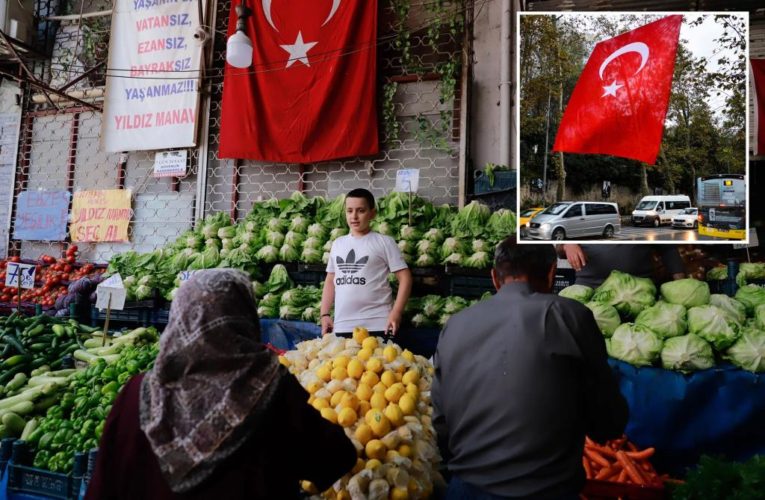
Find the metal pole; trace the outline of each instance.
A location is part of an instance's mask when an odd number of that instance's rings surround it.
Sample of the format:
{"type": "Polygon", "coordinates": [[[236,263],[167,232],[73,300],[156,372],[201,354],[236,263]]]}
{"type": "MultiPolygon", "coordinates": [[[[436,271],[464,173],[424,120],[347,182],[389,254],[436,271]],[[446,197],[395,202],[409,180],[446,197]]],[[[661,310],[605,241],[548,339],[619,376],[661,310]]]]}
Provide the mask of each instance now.
{"type": "Polygon", "coordinates": [[[549,145],[549,132],[550,112],[551,96],[551,92],[548,91],[548,99],[547,110],[546,123],[545,140],[545,144],[543,166],[543,201],[547,202],[546,201],[547,179],[547,164],[549,145]]]}
{"type": "Polygon", "coordinates": [[[511,92],[511,88],[512,84],[511,79],[511,5],[512,0],[502,0],[501,27],[501,32],[500,36],[501,42],[500,71],[500,103],[499,144],[500,148],[499,155],[499,164],[510,167],[511,158],[510,145],[511,92]]]}

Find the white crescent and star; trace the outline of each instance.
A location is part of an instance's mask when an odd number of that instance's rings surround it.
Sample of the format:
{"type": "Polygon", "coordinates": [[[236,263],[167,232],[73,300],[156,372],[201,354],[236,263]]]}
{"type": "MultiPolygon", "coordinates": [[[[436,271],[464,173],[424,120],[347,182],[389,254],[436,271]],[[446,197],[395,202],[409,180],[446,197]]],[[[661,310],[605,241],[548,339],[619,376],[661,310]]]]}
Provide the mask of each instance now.
{"type": "MultiPolygon", "coordinates": [[[[644,67],[648,60],[650,52],[649,48],[644,42],[633,42],[622,47],[613,52],[604,60],[599,69],[599,75],[602,81],[603,79],[603,74],[607,66],[615,59],[625,54],[633,52],[638,53],[641,57],[641,61],[640,65],[634,74],[639,73],[644,67]]],[[[604,93],[601,97],[610,96],[616,96],[617,90],[625,85],[617,83],[615,79],[610,85],[603,87],[604,93]]]]}
{"type": "MultiPolygon", "coordinates": [[[[291,44],[280,45],[281,48],[288,52],[290,56],[286,64],[286,68],[288,68],[298,61],[310,67],[310,63],[307,54],[318,42],[304,42],[301,32],[299,30],[295,43],[291,44]]],[[[272,0],[261,0],[264,14],[266,20],[275,31],[279,31],[273,21],[271,9],[272,0]]],[[[331,9],[327,17],[324,21],[321,26],[325,26],[333,18],[340,6],[342,0],[333,0],[331,9]]]]}

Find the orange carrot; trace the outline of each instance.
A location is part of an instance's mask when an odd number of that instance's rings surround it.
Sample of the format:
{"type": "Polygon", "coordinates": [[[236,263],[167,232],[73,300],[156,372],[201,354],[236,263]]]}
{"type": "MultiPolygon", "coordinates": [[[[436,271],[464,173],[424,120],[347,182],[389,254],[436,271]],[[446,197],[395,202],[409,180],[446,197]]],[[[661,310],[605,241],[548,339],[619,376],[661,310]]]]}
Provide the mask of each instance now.
{"type": "Polygon", "coordinates": [[[622,469],[618,477],[617,482],[623,483],[625,482],[627,478],[627,474],[626,470],[622,468],[622,469]]]}
{"type": "Polygon", "coordinates": [[[609,478],[612,476],[617,475],[618,477],[619,472],[624,468],[619,464],[617,463],[607,467],[602,468],[595,477],[595,479],[602,480],[609,478]]]}
{"type": "Polygon", "coordinates": [[[595,443],[592,439],[587,436],[585,436],[585,443],[590,446],[594,446],[595,444],[595,443]]]}
{"type": "Polygon", "coordinates": [[[617,461],[622,464],[628,475],[631,480],[636,484],[640,485],[644,485],[645,481],[641,473],[632,460],[628,457],[624,451],[618,451],[616,455],[617,455],[617,461]]]}
{"type": "Polygon", "coordinates": [[[635,452],[639,451],[636,446],[632,443],[628,441],[626,442],[628,449],[629,447],[629,451],[635,452]]]}
{"type": "Polygon", "coordinates": [[[582,457],[582,461],[586,476],[587,479],[592,479],[593,477],[593,473],[589,461],[586,457],[582,457]]]}
{"type": "Polygon", "coordinates": [[[594,445],[596,446],[585,446],[593,451],[597,452],[605,457],[609,457],[615,460],[615,451],[607,446],[594,445]]]}
{"type": "Polygon", "coordinates": [[[602,467],[606,467],[610,466],[610,462],[601,455],[596,451],[590,448],[585,448],[584,453],[590,460],[602,466],[602,467]]]}
{"type": "Polygon", "coordinates": [[[644,460],[652,456],[655,452],[655,448],[651,447],[645,449],[641,451],[631,451],[625,453],[634,460],[644,460]]]}

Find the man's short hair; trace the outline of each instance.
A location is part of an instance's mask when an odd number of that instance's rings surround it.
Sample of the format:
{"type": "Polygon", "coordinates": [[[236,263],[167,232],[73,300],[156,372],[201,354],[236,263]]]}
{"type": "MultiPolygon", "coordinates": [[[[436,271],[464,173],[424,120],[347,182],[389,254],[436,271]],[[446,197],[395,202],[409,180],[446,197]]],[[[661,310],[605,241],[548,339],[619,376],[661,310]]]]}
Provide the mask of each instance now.
{"type": "Polygon", "coordinates": [[[542,287],[546,288],[548,274],[551,268],[557,261],[557,257],[554,246],[550,244],[518,244],[514,235],[502,241],[497,247],[495,252],[494,267],[498,279],[502,280],[507,277],[527,277],[534,288],[542,287]]]}
{"type": "Polygon", "coordinates": [[[361,198],[365,199],[370,210],[375,208],[375,199],[373,194],[369,190],[362,188],[352,189],[346,196],[346,200],[348,198],[361,198]]]}

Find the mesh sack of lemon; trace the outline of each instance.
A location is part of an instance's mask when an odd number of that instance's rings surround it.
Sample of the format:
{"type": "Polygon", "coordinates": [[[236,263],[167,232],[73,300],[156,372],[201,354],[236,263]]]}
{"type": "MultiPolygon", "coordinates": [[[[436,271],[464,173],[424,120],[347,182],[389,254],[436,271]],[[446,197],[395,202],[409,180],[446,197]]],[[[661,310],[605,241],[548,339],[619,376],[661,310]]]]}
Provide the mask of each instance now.
{"type": "Polygon", "coordinates": [[[358,451],[357,464],[351,472],[339,480],[328,490],[320,493],[306,480],[302,485],[305,491],[327,498],[346,499],[402,499],[428,498],[433,492],[434,484],[444,484],[437,468],[440,461],[432,419],[430,392],[433,370],[428,360],[390,342],[382,342],[362,328],[355,328],[351,340],[329,335],[299,344],[297,349],[280,356],[280,361],[287,366],[311,395],[309,401],[326,419],[342,426],[358,451]]]}

